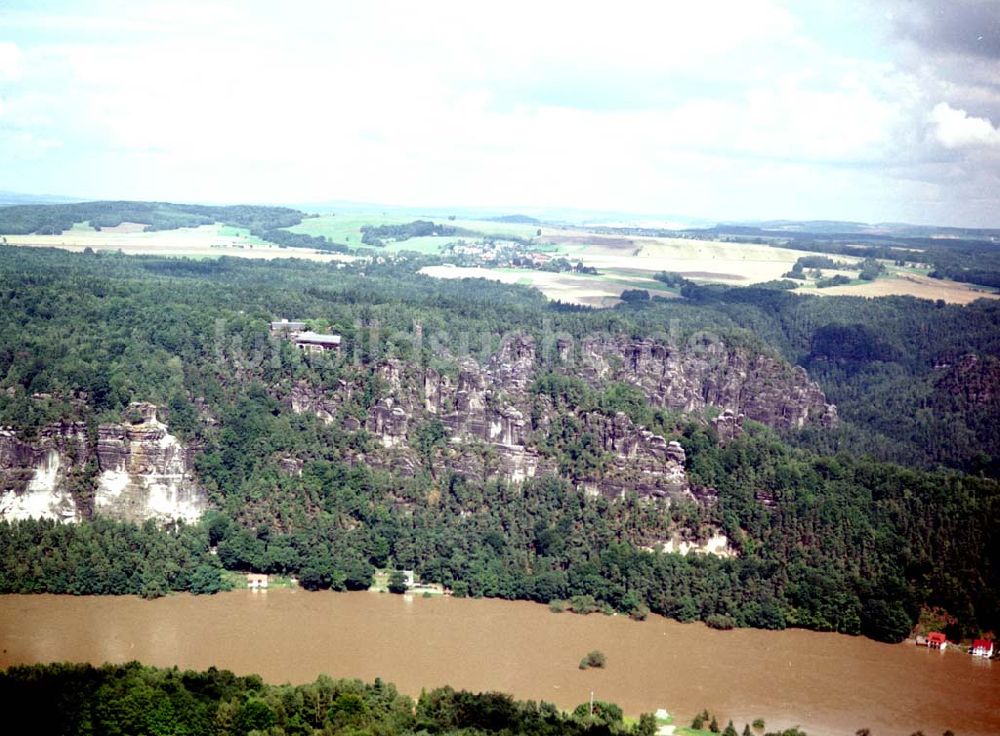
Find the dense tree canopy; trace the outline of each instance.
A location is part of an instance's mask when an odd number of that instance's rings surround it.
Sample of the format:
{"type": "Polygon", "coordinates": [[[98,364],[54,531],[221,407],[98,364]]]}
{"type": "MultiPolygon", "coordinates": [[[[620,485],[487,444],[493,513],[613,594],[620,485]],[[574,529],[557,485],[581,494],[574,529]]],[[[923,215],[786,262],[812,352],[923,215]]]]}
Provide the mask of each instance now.
{"type": "Polygon", "coordinates": [[[323,733],[401,735],[410,734],[502,733],[542,736],[651,736],[646,727],[624,725],[620,707],[608,704],[591,716],[587,707],[567,715],[548,702],[516,701],[511,696],[496,692],[474,693],[443,687],[422,694],[416,701],[378,679],[369,685],[358,680],[334,680],[324,675],[307,685],[267,685],[257,676],[239,677],[228,671],[212,669],[202,672],[161,669],[132,664],[100,666],[58,664],[11,668],[0,675],[0,702],[15,703],[21,713],[30,714],[31,732],[46,736],[60,734],[142,734],[150,736],[241,736],[257,733],[280,735],[323,733]]]}

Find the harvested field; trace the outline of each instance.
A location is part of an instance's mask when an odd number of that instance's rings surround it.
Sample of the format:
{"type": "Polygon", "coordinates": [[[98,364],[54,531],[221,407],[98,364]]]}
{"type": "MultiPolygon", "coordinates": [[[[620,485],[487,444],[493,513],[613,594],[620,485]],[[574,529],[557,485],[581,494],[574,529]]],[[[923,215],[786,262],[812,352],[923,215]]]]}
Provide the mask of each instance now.
{"type": "Polygon", "coordinates": [[[645,278],[641,284],[635,284],[634,280],[624,282],[606,278],[567,273],[556,273],[523,269],[492,269],[477,267],[459,267],[444,265],[424,267],[420,273],[437,278],[453,279],[470,278],[482,278],[510,284],[516,284],[536,287],[549,299],[566,303],[597,307],[608,307],[618,303],[621,292],[627,288],[645,288],[652,294],[667,297],[675,297],[674,293],[656,288],[657,282],[645,278]]]}
{"type": "Polygon", "coordinates": [[[818,289],[797,289],[795,293],[805,293],[829,296],[835,295],[873,297],[899,295],[908,295],[923,299],[936,300],[940,299],[952,304],[967,304],[981,298],[1000,299],[1000,294],[990,292],[974,286],[953,281],[934,279],[918,274],[900,273],[892,277],[864,283],[818,289]]]}
{"type": "Polygon", "coordinates": [[[759,245],[724,243],[712,241],[677,238],[651,238],[639,237],[629,240],[576,233],[568,236],[545,237],[545,241],[563,238],[564,242],[559,248],[561,253],[588,266],[596,267],[601,273],[626,270],[651,276],[660,271],[677,272],[692,280],[728,283],[750,284],[777,279],[787,272],[799,257],[809,254],[798,251],[759,245]],[[630,244],[626,247],[620,244],[624,241],[630,244]]]}
{"type": "Polygon", "coordinates": [[[543,240],[558,245],[591,245],[607,247],[630,247],[634,245],[635,241],[627,238],[596,235],[546,235],[543,240]]]}
{"type": "Polygon", "coordinates": [[[712,281],[716,280],[727,281],[747,281],[746,277],[741,275],[725,273],[717,273],[701,271],[680,271],[679,274],[684,277],[691,280],[707,280],[712,281]]]}
{"type": "Polygon", "coordinates": [[[217,225],[149,232],[123,227],[134,223],[124,223],[116,228],[108,228],[98,231],[88,228],[75,228],[58,235],[5,235],[6,241],[11,245],[31,247],[54,247],[76,252],[89,248],[98,251],[121,251],[125,254],[204,258],[227,256],[253,258],[298,258],[320,261],[352,261],[352,256],[334,253],[317,252],[309,249],[281,248],[251,236],[245,230],[217,225]]]}

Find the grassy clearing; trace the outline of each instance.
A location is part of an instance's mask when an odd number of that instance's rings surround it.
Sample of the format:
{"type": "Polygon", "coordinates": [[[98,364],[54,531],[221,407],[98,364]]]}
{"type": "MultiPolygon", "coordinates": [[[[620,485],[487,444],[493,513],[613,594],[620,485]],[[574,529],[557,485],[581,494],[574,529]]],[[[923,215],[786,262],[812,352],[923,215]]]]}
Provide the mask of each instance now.
{"type": "Polygon", "coordinates": [[[273,247],[273,245],[262,239],[251,234],[249,228],[243,228],[227,225],[217,225],[217,233],[220,237],[229,238],[233,238],[242,243],[269,247],[273,247]]]}
{"type": "Polygon", "coordinates": [[[413,221],[412,217],[373,213],[369,214],[348,214],[324,215],[303,220],[300,224],[287,228],[290,232],[330,238],[333,242],[344,243],[352,247],[367,247],[362,244],[360,228],[365,225],[402,224],[413,221]]]}
{"type": "MultiPolygon", "coordinates": [[[[516,223],[501,223],[488,221],[459,219],[453,220],[439,217],[382,213],[357,213],[347,212],[342,214],[324,215],[303,220],[300,224],[287,229],[292,232],[327,237],[335,242],[344,243],[352,247],[367,247],[361,241],[361,227],[365,225],[395,225],[409,223],[419,218],[448,226],[499,237],[516,237],[533,238],[539,226],[516,223]]],[[[411,251],[426,254],[440,254],[444,246],[457,240],[459,236],[433,236],[408,239],[404,241],[387,243],[384,249],[388,253],[411,251]]],[[[554,246],[546,246],[546,250],[554,250],[554,246]]]]}
{"type": "Polygon", "coordinates": [[[411,238],[404,241],[394,242],[387,242],[383,248],[377,248],[377,252],[395,253],[406,252],[415,252],[426,255],[436,255],[442,253],[445,246],[459,239],[453,236],[425,236],[411,238]]]}
{"type": "MultiPolygon", "coordinates": [[[[445,591],[444,587],[438,584],[426,584],[417,582],[413,587],[407,590],[406,594],[415,596],[428,597],[444,595],[445,591]]],[[[373,581],[368,590],[371,592],[388,593],[388,588],[391,570],[376,570],[373,576],[373,581]]]]}
{"type": "MultiPolygon", "coordinates": [[[[368,225],[403,224],[413,221],[413,217],[386,215],[364,215],[346,214],[344,215],[325,215],[304,220],[298,225],[288,228],[290,232],[326,237],[336,242],[346,244],[352,248],[371,247],[362,243],[361,226],[368,225]]],[[[408,251],[431,255],[440,253],[445,245],[455,241],[455,237],[430,236],[414,238],[398,242],[388,242],[385,247],[376,249],[378,252],[393,253],[408,251]]]]}
{"type": "MultiPolygon", "coordinates": [[[[223,581],[227,588],[235,590],[248,588],[245,573],[224,570],[222,574],[223,581]]],[[[293,588],[298,587],[297,582],[292,578],[288,576],[276,575],[268,575],[268,589],[279,588],[293,588]]]]}

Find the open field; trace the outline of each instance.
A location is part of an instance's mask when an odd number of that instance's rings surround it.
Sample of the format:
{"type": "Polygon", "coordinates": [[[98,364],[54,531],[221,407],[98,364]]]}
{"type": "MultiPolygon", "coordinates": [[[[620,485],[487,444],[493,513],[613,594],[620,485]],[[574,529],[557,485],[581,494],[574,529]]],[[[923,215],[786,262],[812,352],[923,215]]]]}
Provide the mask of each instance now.
{"type": "MultiPolygon", "coordinates": [[[[504,269],[434,267],[423,272],[441,278],[483,277],[503,282],[536,286],[550,299],[592,306],[612,306],[625,288],[640,288],[661,296],[676,296],[651,277],[660,271],[675,272],[694,282],[747,285],[780,279],[800,257],[817,254],[783,248],[692,239],[599,235],[576,229],[544,227],[531,248],[597,268],[599,275],[504,269]]],[[[251,235],[246,229],[218,224],[145,233],[141,224],[126,222],[118,226],[95,231],[88,223],[78,223],[60,235],[5,235],[6,242],[17,246],[56,247],[78,252],[84,249],[119,251],[128,254],[204,258],[227,256],[255,258],[299,258],[324,262],[354,260],[349,255],[294,248],[281,248],[251,235]]],[[[906,295],[964,305],[979,298],[1000,298],[987,289],[950,281],[931,279],[922,273],[886,262],[887,274],[875,281],[818,289],[810,278],[795,292],[827,296],[839,295],[868,296],[906,295]]],[[[365,224],[400,224],[413,221],[414,216],[377,213],[349,213],[308,218],[290,231],[325,236],[353,247],[362,247],[360,229],[365,224]]],[[[491,234],[534,238],[539,227],[533,224],[433,218],[435,222],[491,234]]],[[[456,240],[455,236],[429,236],[388,243],[382,251],[389,255],[407,250],[430,255],[441,253],[444,246],[456,240]]],[[[856,272],[824,269],[825,278],[840,273],[856,280],[856,272]]],[[[861,263],[859,258],[838,255],[835,259],[848,264],[861,263]]]]}
{"type": "Polygon", "coordinates": [[[436,278],[456,279],[467,278],[482,278],[501,282],[536,287],[551,300],[594,307],[607,307],[618,303],[621,292],[627,288],[644,288],[652,294],[667,297],[677,296],[666,289],[658,289],[659,283],[651,279],[633,279],[623,282],[608,276],[593,276],[571,273],[557,273],[524,269],[491,269],[479,267],[460,267],[444,265],[424,267],[420,272],[436,278]]]}
{"type": "Polygon", "coordinates": [[[324,215],[305,219],[297,225],[286,229],[291,232],[330,238],[333,242],[344,243],[352,247],[365,247],[361,242],[361,235],[360,228],[365,225],[402,224],[413,221],[412,217],[373,213],[369,214],[359,214],[347,213],[335,215],[324,215]]]}
{"type": "MultiPolygon", "coordinates": [[[[628,276],[647,277],[660,271],[676,272],[692,281],[721,283],[731,285],[747,285],[780,279],[800,257],[818,255],[810,252],[752,244],[742,244],[677,238],[607,237],[579,232],[553,232],[543,230],[543,240],[552,240],[561,254],[597,268],[603,275],[618,281],[628,276]]],[[[967,304],[979,298],[996,298],[1000,296],[980,287],[946,280],[931,279],[925,275],[886,262],[887,274],[878,280],[816,290],[812,280],[797,292],[823,296],[842,295],[867,296],[909,295],[926,299],[942,299],[948,303],[967,304]]],[[[840,273],[855,280],[857,272],[824,269],[825,278],[840,273]]],[[[832,258],[845,263],[860,263],[862,259],[839,255],[832,258]]]]}
{"type": "MultiPolygon", "coordinates": [[[[536,286],[551,299],[595,306],[610,306],[624,288],[642,288],[670,297],[671,292],[658,287],[652,276],[661,271],[675,272],[694,282],[748,285],[780,279],[800,257],[818,255],[810,252],[755,244],[728,243],[706,240],[593,234],[582,230],[542,226],[537,249],[597,268],[600,273],[598,277],[576,274],[494,269],[424,270],[431,275],[444,278],[478,277],[536,286]]],[[[797,292],[827,296],[834,295],[879,296],[906,295],[963,304],[993,294],[969,285],[931,279],[887,263],[887,276],[874,281],[816,290],[811,278],[797,292]]],[[[397,224],[412,221],[415,217],[376,213],[348,213],[307,219],[289,230],[323,236],[355,246],[360,245],[360,227],[365,224],[397,224]]],[[[504,223],[476,220],[448,220],[427,217],[435,221],[469,230],[534,238],[539,227],[533,224],[504,223]]],[[[435,255],[455,237],[427,237],[386,244],[387,254],[407,250],[435,255]]],[[[856,280],[857,272],[826,269],[823,273],[825,278],[839,273],[856,280]]],[[[840,255],[834,259],[847,264],[859,264],[862,259],[840,255]]]]}
{"type": "MultiPolygon", "coordinates": [[[[395,225],[408,223],[418,219],[429,220],[439,224],[499,237],[517,237],[530,238],[535,236],[538,226],[530,224],[495,222],[491,221],[458,219],[454,220],[438,217],[403,216],[377,212],[363,213],[347,213],[307,218],[297,225],[287,228],[290,232],[327,237],[335,242],[344,243],[352,247],[366,247],[361,242],[360,228],[364,225],[395,225]]],[[[444,246],[456,240],[459,236],[436,236],[432,237],[414,238],[398,242],[388,242],[384,248],[385,252],[413,251],[429,254],[439,254],[444,246]]]]}
{"type": "Polygon", "coordinates": [[[795,293],[806,293],[830,296],[836,295],[874,297],[896,295],[908,295],[931,300],[941,299],[948,303],[967,304],[980,298],[1000,299],[1000,294],[967,284],[952,281],[935,279],[914,273],[896,272],[887,277],[873,281],[821,289],[809,288],[798,288],[795,293]]]}
{"type": "Polygon", "coordinates": [[[354,257],[342,254],[317,252],[307,249],[281,248],[252,236],[245,229],[221,225],[215,225],[150,232],[143,232],[134,223],[124,223],[117,227],[96,231],[82,224],[59,235],[5,235],[5,239],[11,245],[35,247],[55,247],[79,253],[88,247],[96,251],[121,251],[125,254],[204,258],[217,258],[223,256],[254,258],[298,258],[321,261],[351,261],[354,257]]]}
{"type": "Polygon", "coordinates": [[[486,278],[502,282],[534,286],[552,300],[597,307],[613,306],[624,289],[645,289],[652,295],[675,298],[676,292],[669,290],[652,277],[663,270],[677,272],[690,280],[743,285],[776,279],[786,272],[802,253],[763,246],[746,246],[705,241],[681,239],[607,237],[580,232],[543,228],[542,242],[551,243],[553,253],[598,269],[597,276],[566,272],[558,273],[521,269],[464,268],[447,266],[424,268],[422,272],[438,278],[486,278]]]}
{"type": "Polygon", "coordinates": [[[394,254],[405,252],[415,252],[424,255],[437,255],[442,253],[445,246],[456,241],[458,238],[451,236],[423,236],[410,238],[404,241],[387,241],[384,247],[378,248],[378,253],[394,254]]]}
{"type": "Polygon", "coordinates": [[[581,260],[586,265],[595,267],[602,272],[623,270],[649,276],[661,271],[676,272],[691,280],[743,285],[778,279],[805,253],[798,251],[761,245],[736,244],[694,239],[605,236],[569,231],[550,232],[543,230],[542,239],[556,243],[559,252],[572,260],[581,260]]]}

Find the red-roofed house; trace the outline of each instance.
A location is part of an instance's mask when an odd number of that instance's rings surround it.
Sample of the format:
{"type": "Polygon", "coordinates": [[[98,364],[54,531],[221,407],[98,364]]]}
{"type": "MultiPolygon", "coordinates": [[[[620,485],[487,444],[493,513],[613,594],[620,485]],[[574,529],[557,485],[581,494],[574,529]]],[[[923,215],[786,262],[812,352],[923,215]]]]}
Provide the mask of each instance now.
{"type": "Polygon", "coordinates": [[[934,649],[939,649],[944,650],[947,646],[947,640],[945,635],[940,632],[930,632],[927,637],[927,647],[934,649]]]}
{"type": "Polygon", "coordinates": [[[975,639],[970,650],[972,656],[991,657],[994,652],[994,643],[992,640],[982,639],[975,639]]]}

